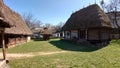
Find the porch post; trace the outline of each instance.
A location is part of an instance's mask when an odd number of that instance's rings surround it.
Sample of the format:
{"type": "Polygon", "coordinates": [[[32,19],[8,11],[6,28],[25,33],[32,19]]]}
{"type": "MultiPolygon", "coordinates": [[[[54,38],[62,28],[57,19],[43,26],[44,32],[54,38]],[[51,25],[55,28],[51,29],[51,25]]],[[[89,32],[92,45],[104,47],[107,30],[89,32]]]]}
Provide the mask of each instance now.
{"type": "Polygon", "coordinates": [[[69,31],[70,33],[70,39],[71,37],[71,30],[69,31]]]}
{"type": "Polygon", "coordinates": [[[88,29],[85,29],[85,38],[87,41],[88,37],[88,29]]]}
{"type": "Polygon", "coordinates": [[[109,28],[109,42],[111,39],[111,35],[110,37],[111,32],[109,28]]]}
{"type": "Polygon", "coordinates": [[[80,39],[80,34],[79,33],[80,33],[78,28],[77,32],[78,31],[78,39],[80,39]]]}
{"type": "Polygon", "coordinates": [[[100,43],[102,41],[101,38],[101,29],[100,28],[98,32],[98,36],[100,43]]]}
{"type": "Polygon", "coordinates": [[[2,37],[2,49],[3,55],[3,59],[6,60],[6,56],[5,43],[4,34],[4,30],[1,31],[2,37]]]}
{"type": "Polygon", "coordinates": [[[64,40],[66,37],[66,31],[64,31],[64,40]]]}

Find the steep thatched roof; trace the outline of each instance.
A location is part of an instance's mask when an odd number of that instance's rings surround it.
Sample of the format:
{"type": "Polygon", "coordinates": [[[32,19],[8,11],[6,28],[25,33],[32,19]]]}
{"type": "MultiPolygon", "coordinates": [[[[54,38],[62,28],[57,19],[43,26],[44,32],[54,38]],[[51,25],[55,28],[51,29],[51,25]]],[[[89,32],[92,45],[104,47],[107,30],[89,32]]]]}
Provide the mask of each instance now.
{"type": "Polygon", "coordinates": [[[48,35],[52,34],[52,31],[50,29],[46,28],[44,28],[43,32],[40,34],[50,34],[48,35]]]}
{"type": "Polygon", "coordinates": [[[0,16],[2,16],[5,20],[9,22],[9,24],[15,25],[14,26],[10,28],[6,28],[5,31],[5,33],[10,34],[19,34],[28,35],[32,34],[32,33],[22,18],[19,14],[13,11],[3,3],[3,0],[0,0],[0,10],[1,8],[0,12],[0,16]]]}
{"type": "Polygon", "coordinates": [[[67,21],[65,25],[64,25],[62,29],[65,30],[77,29],[84,28],[96,28],[107,27],[111,27],[111,23],[108,17],[100,8],[97,4],[92,4],[94,5],[91,5],[78,11],[77,11],[71,15],[71,16],[67,21]]]}

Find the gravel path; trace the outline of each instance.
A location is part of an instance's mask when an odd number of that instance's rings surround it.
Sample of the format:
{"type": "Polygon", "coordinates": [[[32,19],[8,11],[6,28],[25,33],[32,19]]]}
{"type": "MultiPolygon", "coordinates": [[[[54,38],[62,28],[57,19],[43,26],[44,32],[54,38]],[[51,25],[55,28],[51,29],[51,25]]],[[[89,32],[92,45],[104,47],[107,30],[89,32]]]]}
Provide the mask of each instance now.
{"type": "MultiPolygon", "coordinates": [[[[7,57],[8,59],[13,58],[20,59],[18,58],[31,57],[43,55],[50,55],[55,54],[64,53],[68,51],[57,51],[55,52],[37,52],[25,53],[7,53],[7,57]]],[[[0,58],[2,58],[2,53],[0,53],[0,58]]]]}

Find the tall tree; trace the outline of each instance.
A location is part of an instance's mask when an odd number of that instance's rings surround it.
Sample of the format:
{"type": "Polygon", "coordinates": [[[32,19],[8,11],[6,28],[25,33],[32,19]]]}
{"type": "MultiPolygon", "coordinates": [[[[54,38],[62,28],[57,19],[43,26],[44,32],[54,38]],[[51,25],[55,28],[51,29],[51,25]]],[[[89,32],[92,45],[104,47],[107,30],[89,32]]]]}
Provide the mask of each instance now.
{"type": "Polygon", "coordinates": [[[42,24],[41,21],[40,21],[34,17],[31,13],[25,13],[23,16],[23,18],[26,23],[31,30],[35,28],[37,28],[41,27],[42,24]]]}

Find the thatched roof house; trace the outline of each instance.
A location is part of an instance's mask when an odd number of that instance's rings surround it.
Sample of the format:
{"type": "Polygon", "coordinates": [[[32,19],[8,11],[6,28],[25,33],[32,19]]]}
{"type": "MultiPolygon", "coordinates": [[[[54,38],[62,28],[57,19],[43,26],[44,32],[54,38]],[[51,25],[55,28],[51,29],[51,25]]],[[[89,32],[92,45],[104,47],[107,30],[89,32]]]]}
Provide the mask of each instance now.
{"type": "Polygon", "coordinates": [[[94,5],[91,5],[78,11],[77,11],[70,16],[70,17],[65,24],[62,29],[65,31],[66,38],[71,38],[80,39],[91,40],[89,41],[93,40],[91,41],[95,40],[99,41],[102,40],[106,40],[110,39],[109,33],[110,35],[111,22],[108,17],[97,4],[92,4],[94,5]]]}
{"type": "MultiPolygon", "coordinates": [[[[11,35],[13,39],[13,36],[15,39],[16,35],[18,36],[19,34],[20,38],[22,36],[27,36],[32,34],[31,30],[29,29],[25,22],[19,14],[13,11],[8,7],[4,4],[3,0],[0,0],[0,17],[4,19],[4,21],[7,21],[7,23],[8,23],[13,26],[10,28],[5,28],[5,33],[7,37],[7,41],[10,37],[11,39],[11,35]],[[9,37],[8,38],[8,36],[9,36],[9,37]]],[[[7,25],[6,24],[6,26],[7,26],[7,25]]],[[[9,26],[9,25],[8,24],[8,26],[9,26]]],[[[9,41],[8,40],[8,42],[9,42],[9,41]]]]}

